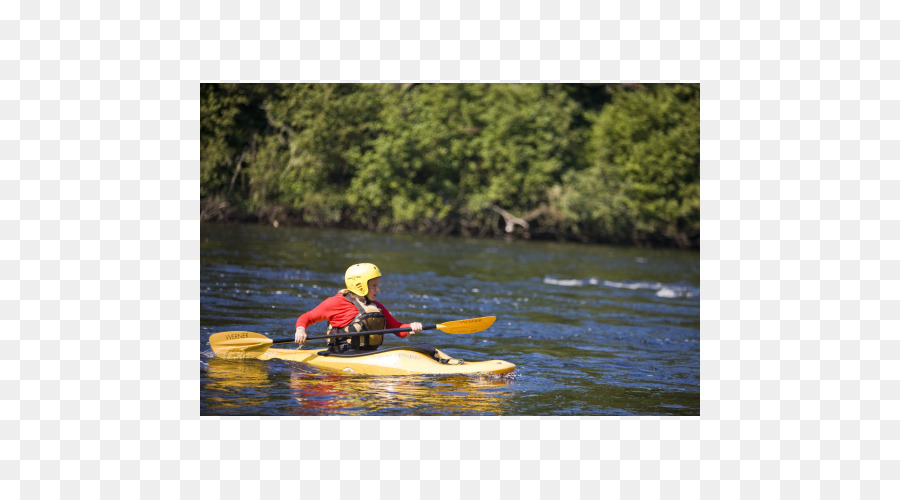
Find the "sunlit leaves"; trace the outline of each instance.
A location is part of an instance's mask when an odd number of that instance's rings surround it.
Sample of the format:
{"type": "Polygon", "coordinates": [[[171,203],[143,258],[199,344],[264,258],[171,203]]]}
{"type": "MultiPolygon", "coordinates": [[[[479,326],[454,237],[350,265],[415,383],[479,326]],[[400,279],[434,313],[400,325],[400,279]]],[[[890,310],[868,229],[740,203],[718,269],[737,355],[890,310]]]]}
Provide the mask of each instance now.
{"type": "Polygon", "coordinates": [[[531,214],[529,230],[519,229],[519,234],[548,235],[592,241],[659,243],[686,246],[699,245],[699,85],[640,85],[618,86],[563,84],[251,84],[205,84],[201,86],[201,198],[225,200],[262,219],[283,217],[309,225],[361,227],[375,230],[476,234],[503,233],[498,213],[531,214]]]}

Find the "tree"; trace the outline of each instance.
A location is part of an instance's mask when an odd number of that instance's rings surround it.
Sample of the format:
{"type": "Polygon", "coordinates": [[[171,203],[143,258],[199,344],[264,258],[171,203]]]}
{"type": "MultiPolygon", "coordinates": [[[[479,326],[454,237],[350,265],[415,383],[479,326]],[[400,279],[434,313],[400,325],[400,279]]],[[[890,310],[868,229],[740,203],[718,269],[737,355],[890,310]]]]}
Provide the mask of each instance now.
{"type": "Polygon", "coordinates": [[[641,86],[635,89],[619,88],[612,89],[612,102],[600,111],[588,115],[592,124],[586,150],[590,167],[582,172],[571,172],[567,175],[565,195],[561,196],[561,203],[566,206],[568,216],[576,221],[578,232],[590,238],[605,237],[613,241],[628,241],[640,244],[667,243],[686,247],[699,245],[699,115],[700,93],[699,84],[658,84],[641,86]]]}
{"type": "Polygon", "coordinates": [[[346,192],[360,167],[357,161],[373,138],[377,136],[379,127],[377,119],[381,106],[381,97],[376,87],[357,84],[289,84],[281,86],[265,107],[267,117],[277,135],[266,142],[265,151],[253,165],[253,205],[258,210],[272,203],[300,216],[303,222],[314,225],[335,225],[341,222],[348,203],[346,192]]]}
{"type": "Polygon", "coordinates": [[[264,87],[257,85],[231,84],[208,84],[201,84],[200,132],[201,148],[201,198],[212,196],[222,196],[237,200],[242,197],[242,189],[246,188],[246,174],[242,170],[252,155],[252,143],[261,130],[266,126],[265,115],[261,107],[266,92],[264,87]]]}
{"type": "Polygon", "coordinates": [[[205,221],[244,216],[267,222],[297,222],[305,225],[359,227],[373,230],[478,235],[551,236],[605,242],[699,246],[699,84],[610,85],[533,84],[201,84],[201,216],[205,221]]]}

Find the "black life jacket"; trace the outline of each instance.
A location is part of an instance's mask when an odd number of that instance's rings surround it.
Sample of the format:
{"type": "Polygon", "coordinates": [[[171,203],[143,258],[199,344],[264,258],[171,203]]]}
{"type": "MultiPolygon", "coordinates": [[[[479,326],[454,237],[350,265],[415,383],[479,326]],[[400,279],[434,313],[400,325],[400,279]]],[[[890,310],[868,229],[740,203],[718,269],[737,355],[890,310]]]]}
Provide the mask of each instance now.
{"type": "MultiPolygon", "coordinates": [[[[345,295],[343,297],[356,307],[358,311],[357,316],[346,326],[337,328],[330,324],[325,335],[337,335],[341,332],[352,333],[364,331],[385,329],[385,317],[380,308],[366,299],[366,305],[345,295]]],[[[349,344],[353,349],[374,350],[383,343],[383,334],[375,334],[345,338],[329,339],[328,344],[332,350],[341,351],[341,344],[349,344]]]]}

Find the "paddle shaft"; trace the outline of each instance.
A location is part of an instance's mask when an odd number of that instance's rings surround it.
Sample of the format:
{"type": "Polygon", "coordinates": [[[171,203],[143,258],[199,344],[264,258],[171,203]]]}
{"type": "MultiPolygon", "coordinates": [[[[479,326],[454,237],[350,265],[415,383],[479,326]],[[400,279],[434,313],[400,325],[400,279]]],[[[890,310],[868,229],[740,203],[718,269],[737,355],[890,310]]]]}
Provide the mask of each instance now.
{"type": "MultiPolygon", "coordinates": [[[[412,330],[411,327],[405,327],[401,328],[387,329],[381,330],[367,331],[352,333],[345,333],[329,335],[308,336],[306,340],[333,339],[378,334],[388,334],[393,333],[408,332],[412,330]]],[[[272,344],[286,343],[291,343],[295,342],[295,337],[290,337],[288,338],[273,339],[272,344]]],[[[422,331],[437,329],[437,325],[423,325],[422,331]]]]}

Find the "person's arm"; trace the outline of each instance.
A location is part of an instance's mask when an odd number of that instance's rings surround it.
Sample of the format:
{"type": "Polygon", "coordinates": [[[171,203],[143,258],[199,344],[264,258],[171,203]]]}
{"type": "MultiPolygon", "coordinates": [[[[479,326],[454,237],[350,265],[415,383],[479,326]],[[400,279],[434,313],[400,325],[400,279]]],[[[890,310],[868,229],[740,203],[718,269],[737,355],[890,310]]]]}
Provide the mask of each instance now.
{"type": "Polygon", "coordinates": [[[307,333],[306,335],[305,327],[298,326],[295,331],[295,335],[294,342],[300,344],[304,344],[307,338],[307,333]]]}
{"type": "Polygon", "coordinates": [[[327,299],[313,309],[301,315],[296,322],[296,327],[305,329],[311,325],[320,321],[327,320],[329,317],[329,312],[332,308],[329,303],[330,299],[327,299]]]}
{"type": "Polygon", "coordinates": [[[422,331],[422,324],[419,322],[415,322],[408,324],[401,323],[395,319],[384,305],[378,302],[374,302],[382,311],[385,317],[385,329],[404,328],[408,327],[412,328],[412,332],[399,332],[394,334],[401,338],[405,338],[409,335],[422,331]]]}
{"type": "Polygon", "coordinates": [[[303,344],[307,338],[306,328],[320,321],[328,321],[339,326],[343,323],[349,323],[356,314],[356,310],[350,305],[351,312],[347,307],[342,307],[346,301],[338,295],[325,300],[315,308],[299,317],[296,323],[295,342],[303,344]]]}

